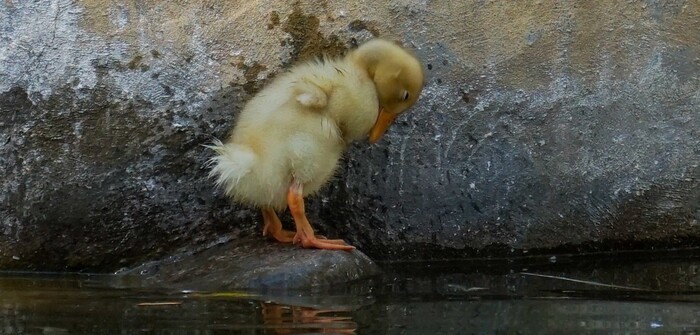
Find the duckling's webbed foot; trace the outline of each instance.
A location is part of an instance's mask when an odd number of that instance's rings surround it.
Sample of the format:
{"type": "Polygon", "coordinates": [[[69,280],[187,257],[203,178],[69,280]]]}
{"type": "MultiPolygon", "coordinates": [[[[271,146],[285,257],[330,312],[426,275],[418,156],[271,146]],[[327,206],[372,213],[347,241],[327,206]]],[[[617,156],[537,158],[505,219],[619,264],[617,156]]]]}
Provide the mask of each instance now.
{"type": "Polygon", "coordinates": [[[350,251],[355,249],[355,247],[348,245],[342,240],[334,240],[320,239],[315,236],[313,229],[305,215],[305,209],[303,195],[303,185],[297,181],[293,181],[289,189],[287,199],[289,209],[294,219],[297,231],[293,239],[293,243],[300,243],[305,248],[313,248],[333,250],[341,250],[350,251]]]}
{"type": "Polygon", "coordinates": [[[263,221],[264,220],[263,236],[270,236],[280,242],[287,243],[293,242],[294,237],[295,233],[291,231],[284,230],[280,221],[274,210],[270,208],[262,208],[263,221]]]}

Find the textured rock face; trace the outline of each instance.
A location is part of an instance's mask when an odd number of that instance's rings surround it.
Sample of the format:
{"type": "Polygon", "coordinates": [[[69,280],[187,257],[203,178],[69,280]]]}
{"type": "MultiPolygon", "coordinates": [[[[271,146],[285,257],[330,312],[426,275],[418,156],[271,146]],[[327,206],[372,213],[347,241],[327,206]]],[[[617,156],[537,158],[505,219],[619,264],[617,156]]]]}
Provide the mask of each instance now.
{"type": "Polygon", "coordinates": [[[75,269],[110,270],[184,249],[198,249],[213,241],[260,233],[258,211],[229,204],[206,178],[205,162],[210,154],[200,147],[212,138],[225,136],[242,104],[270,78],[296,60],[326,52],[335,56],[374,35],[401,40],[425,61],[428,83],[418,104],[374,147],[360,142],[349,150],[338,178],[307,206],[313,224],[327,236],[342,236],[375,259],[437,258],[494,254],[531,249],[567,248],[571,250],[683,244],[700,236],[700,35],[700,4],[686,1],[572,2],[475,2],[460,3],[401,0],[382,4],[301,3],[276,1],[157,3],[116,3],[109,1],[6,1],[0,3],[0,269],[75,269]]]}

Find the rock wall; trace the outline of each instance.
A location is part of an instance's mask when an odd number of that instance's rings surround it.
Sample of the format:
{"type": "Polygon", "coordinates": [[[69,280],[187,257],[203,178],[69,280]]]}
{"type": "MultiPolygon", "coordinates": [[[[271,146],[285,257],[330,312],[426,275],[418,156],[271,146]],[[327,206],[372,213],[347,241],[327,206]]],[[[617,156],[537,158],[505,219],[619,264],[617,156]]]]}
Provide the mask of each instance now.
{"type": "Polygon", "coordinates": [[[6,0],[0,3],[0,269],[75,270],[108,271],[183,250],[191,250],[261,232],[258,211],[230,204],[205,176],[208,153],[201,145],[226,135],[243,103],[268,80],[294,62],[323,53],[338,55],[375,35],[400,41],[423,58],[429,78],[419,103],[394,126],[379,145],[355,144],[348,153],[338,178],[316,198],[308,200],[311,223],[328,236],[341,236],[377,260],[394,260],[507,255],[539,252],[687,246],[700,235],[700,3],[689,1],[580,2],[576,1],[501,2],[497,1],[442,2],[411,0],[346,4],[327,1],[241,1],[135,2],[47,0],[31,1],[6,0]]]}

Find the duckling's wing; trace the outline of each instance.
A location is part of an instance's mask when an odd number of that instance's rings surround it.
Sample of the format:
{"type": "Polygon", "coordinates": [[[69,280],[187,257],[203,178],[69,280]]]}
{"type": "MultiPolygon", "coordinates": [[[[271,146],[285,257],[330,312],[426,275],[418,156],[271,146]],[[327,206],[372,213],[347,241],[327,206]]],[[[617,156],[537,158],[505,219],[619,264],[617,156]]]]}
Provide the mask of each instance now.
{"type": "Polygon", "coordinates": [[[321,79],[314,76],[304,76],[297,81],[294,86],[295,100],[303,106],[315,109],[321,109],[327,106],[328,99],[328,95],[327,93],[330,89],[329,85],[325,84],[321,79]]]}

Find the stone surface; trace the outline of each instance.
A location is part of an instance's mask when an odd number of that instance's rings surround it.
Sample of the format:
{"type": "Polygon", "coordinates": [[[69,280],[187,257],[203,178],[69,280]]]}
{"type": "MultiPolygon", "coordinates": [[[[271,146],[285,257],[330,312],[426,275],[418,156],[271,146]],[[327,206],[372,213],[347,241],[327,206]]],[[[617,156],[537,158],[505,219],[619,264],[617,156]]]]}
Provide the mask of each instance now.
{"type": "Polygon", "coordinates": [[[371,277],[380,274],[379,267],[363,253],[356,250],[352,252],[310,250],[286,244],[262,241],[262,239],[241,239],[234,242],[220,244],[199,252],[175,255],[161,261],[149,262],[118,274],[118,280],[122,286],[137,287],[169,288],[181,290],[201,290],[208,291],[246,289],[263,290],[304,289],[316,287],[330,287],[334,284],[345,283],[371,277]]]}
{"type": "Polygon", "coordinates": [[[700,34],[700,3],[687,1],[565,2],[441,2],[410,0],[359,3],[275,1],[170,3],[53,0],[27,1],[8,0],[0,3],[0,269],[73,270],[111,271],[185,250],[200,250],[217,239],[235,239],[260,233],[258,212],[229,203],[206,177],[205,163],[210,154],[200,145],[225,136],[242,104],[270,78],[295,61],[325,52],[335,56],[374,35],[400,40],[425,60],[428,82],[419,103],[395,125],[378,146],[356,143],[345,157],[339,177],[307,206],[313,225],[328,237],[343,237],[375,259],[395,260],[506,255],[540,252],[663,247],[692,244],[700,235],[700,34]]]}

